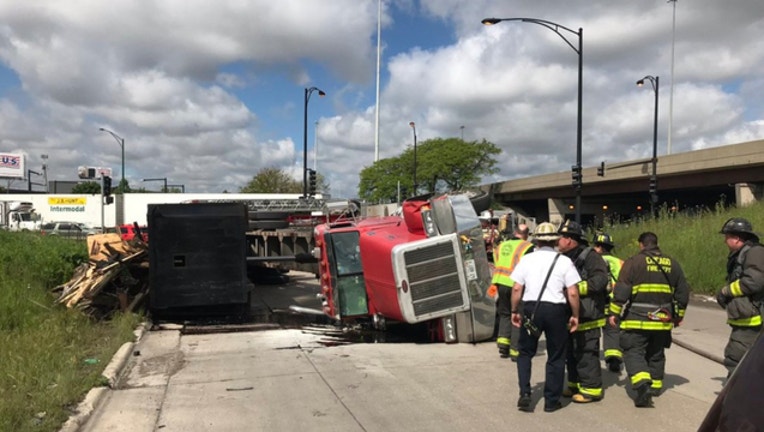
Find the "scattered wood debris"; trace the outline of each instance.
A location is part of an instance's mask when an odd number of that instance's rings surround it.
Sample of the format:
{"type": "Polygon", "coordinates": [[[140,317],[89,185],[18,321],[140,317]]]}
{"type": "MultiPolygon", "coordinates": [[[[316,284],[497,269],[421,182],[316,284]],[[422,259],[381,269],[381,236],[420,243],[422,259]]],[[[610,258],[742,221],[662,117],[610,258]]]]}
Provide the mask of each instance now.
{"type": "Polygon", "coordinates": [[[129,242],[123,241],[118,233],[88,235],[87,242],[90,261],[77,267],[70,281],[54,288],[53,292],[58,296],[58,302],[69,308],[77,308],[98,318],[106,317],[115,311],[134,311],[144,300],[148,292],[148,246],[137,236],[129,242]]]}

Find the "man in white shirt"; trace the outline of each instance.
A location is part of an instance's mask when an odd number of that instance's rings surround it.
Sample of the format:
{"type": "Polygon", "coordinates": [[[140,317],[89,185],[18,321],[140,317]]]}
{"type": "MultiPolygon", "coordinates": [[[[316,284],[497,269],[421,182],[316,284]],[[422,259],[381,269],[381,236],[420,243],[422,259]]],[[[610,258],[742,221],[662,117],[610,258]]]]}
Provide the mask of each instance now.
{"type": "Polygon", "coordinates": [[[561,408],[560,399],[564,385],[566,349],[570,334],[578,328],[579,298],[577,285],[581,279],[572,261],[555,251],[554,247],[559,237],[556,227],[550,223],[546,222],[538,225],[533,235],[537,244],[535,252],[523,256],[510,276],[515,283],[512,290],[511,311],[512,325],[520,327],[519,348],[519,356],[517,362],[520,397],[518,407],[520,411],[533,412],[530,383],[532,359],[536,353],[541,332],[546,336],[547,356],[545,385],[544,390],[545,412],[554,412],[561,408]],[[522,300],[522,310],[517,310],[522,300]]]}

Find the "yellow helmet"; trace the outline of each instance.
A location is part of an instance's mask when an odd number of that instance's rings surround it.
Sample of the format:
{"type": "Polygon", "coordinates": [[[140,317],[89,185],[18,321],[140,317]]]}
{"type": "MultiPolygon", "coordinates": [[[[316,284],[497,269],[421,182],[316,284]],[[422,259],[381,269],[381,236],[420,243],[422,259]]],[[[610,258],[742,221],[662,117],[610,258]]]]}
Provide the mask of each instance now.
{"type": "Polygon", "coordinates": [[[557,228],[552,224],[548,222],[544,222],[537,226],[533,233],[534,238],[541,241],[554,241],[558,240],[560,236],[557,231],[557,228]]]}

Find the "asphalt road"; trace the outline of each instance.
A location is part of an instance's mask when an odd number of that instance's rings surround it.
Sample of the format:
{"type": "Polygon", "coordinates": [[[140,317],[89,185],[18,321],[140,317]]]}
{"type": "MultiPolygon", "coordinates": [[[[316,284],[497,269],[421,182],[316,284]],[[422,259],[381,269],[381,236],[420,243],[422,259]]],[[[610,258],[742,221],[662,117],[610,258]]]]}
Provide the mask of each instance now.
{"type": "MultiPolygon", "coordinates": [[[[600,402],[580,406],[565,400],[563,409],[554,413],[543,413],[542,389],[545,355],[541,353],[533,360],[535,413],[523,413],[516,410],[518,392],[516,364],[498,357],[494,342],[449,345],[440,343],[363,343],[332,326],[306,325],[301,328],[263,326],[256,330],[227,333],[182,334],[178,329],[148,331],[136,345],[117,389],[108,391],[82,431],[357,431],[500,431],[513,430],[544,431],[594,430],[599,431],[695,431],[721,388],[726,371],[718,362],[675,344],[668,352],[664,394],[655,400],[654,408],[636,409],[628,395],[626,373],[615,374],[603,369],[606,397],[600,402]]],[[[677,342],[720,355],[728,334],[722,309],[694,306],[689,309],[684,325],[675,333],[677,342]]],[[[271,305],[256,304],[256,309],[278,310],[291,301],[310,308],[316,281],[304,275],[297,275],[293,284],[281,287],[266,287],[271,305]]]]}

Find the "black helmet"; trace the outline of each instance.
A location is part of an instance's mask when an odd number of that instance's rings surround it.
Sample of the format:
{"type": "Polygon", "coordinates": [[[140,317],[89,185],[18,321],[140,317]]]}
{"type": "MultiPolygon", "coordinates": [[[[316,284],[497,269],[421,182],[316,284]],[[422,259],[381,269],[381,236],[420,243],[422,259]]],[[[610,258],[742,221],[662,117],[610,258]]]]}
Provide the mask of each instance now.
{"type": "Polygon", "coordinates": [[[573,237],[577,240],[582,240],[584,236],[583,230],[580,225],[576,221],[568,220],[558,229],[558,233],[564,236],[573,237]]]}
{"type": "Polygon", "coordinates": [[[599,233],[594,237],[593,242],[595,245],[600,244],[611,247],[611,248],[616,246],[615,245],[610,235],[606,233],[599,233]]]}
{"type": "Polygon", "coordinates": [[[753,231],[752,225],[747,219],[741,218],[729,218],[724,224],[720,232],[720,233],[725,234],[742,234],[753,237],[758,238],[758,234],[753,231]]]}

